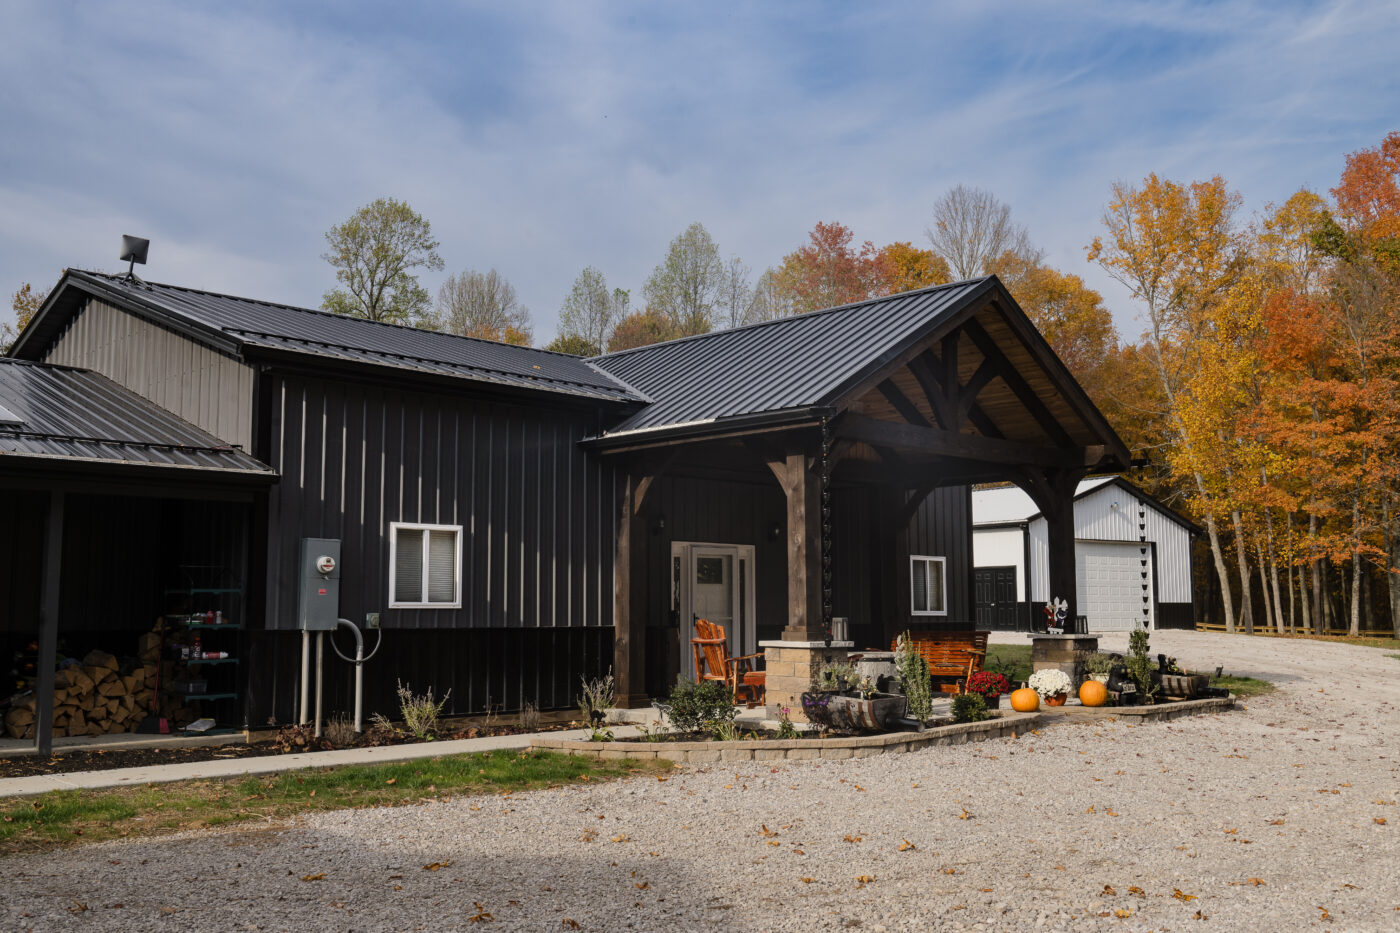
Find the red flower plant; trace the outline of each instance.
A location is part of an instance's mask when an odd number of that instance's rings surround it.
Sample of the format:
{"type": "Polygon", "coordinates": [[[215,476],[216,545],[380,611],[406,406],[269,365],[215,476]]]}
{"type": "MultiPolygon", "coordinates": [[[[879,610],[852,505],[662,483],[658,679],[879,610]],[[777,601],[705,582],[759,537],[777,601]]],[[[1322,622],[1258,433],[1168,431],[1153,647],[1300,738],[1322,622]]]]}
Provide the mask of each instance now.
{"type": "Polygon", "coordinates": [[[1010,691],[1010,684],[1006,677],[1000,673],[985,671],[974,672],[966,681],[966,692],[980,694],[989,702],[996,700],[999,696],[1010,691]]]}

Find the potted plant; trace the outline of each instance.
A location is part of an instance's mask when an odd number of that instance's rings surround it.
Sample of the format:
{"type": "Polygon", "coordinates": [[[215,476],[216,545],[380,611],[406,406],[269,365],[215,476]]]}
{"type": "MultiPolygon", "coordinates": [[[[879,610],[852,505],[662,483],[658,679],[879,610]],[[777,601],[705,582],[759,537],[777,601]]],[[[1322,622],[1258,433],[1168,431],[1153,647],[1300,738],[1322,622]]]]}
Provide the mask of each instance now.
{"type": "Polygon", "coordinates": [[[810,720],[825,728],[837,731],[879,731],[889,728],[891,721],[904,718],[907,700],[904,695],[880,693],[870,677],[859,678],[851,665],[838,663],[824,666],[817,676],[819,690],[802,695],[804,711],[810,720]]]}
{"type": "Polygon", "coordinates": [[[1112,670],[1119,660],[1115,655],[1099,652],[1088,653],[1084,661],[1084,666],[1089,679],[1107,684],[1112,670]]]}
{"type": "Polygon", "coordinates": [[[1000,696],[1010,692],[1010,682],[1003,674],[989,671],[978,671],[969,676],[965,684],[965,692],[981,695],[988,706],[994,708],[1000,696]]]}
{"type": "Polygon", "coordinates": [[[1071,684],[1071,680],[1068,674],[1057,668],[1047,668],[1034,672],[1027,683],[1030,688],[1036,691],[1047,706],[1061,706],[1065,704],[1071,684]]]}

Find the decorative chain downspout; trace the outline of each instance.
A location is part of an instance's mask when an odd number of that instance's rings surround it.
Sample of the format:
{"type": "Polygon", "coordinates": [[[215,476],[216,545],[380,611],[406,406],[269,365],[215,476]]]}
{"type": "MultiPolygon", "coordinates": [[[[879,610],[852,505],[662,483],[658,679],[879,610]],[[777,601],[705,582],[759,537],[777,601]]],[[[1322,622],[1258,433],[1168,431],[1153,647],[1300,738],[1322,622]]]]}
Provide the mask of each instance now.
{"type": "Polygon", "coordinates": [[[822,596],[822,624],[826,643],[829,648],[833,639],[832,564],[832,517],[830,479],[831,469],[830,457],[831,445],[831,430],[827,418],[822,418],[821,423],[821,444],[819,465],[821,512],[821,574],[822,596]]]}

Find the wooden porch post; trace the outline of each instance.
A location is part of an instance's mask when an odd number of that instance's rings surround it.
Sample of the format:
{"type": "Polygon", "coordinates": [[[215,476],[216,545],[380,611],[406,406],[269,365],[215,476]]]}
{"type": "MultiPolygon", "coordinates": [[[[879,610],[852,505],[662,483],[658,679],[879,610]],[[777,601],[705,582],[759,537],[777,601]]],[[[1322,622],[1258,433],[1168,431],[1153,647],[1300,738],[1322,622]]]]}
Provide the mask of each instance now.
{"type": "Polygon", "coordinates": [[[1025,469],[1016,482],[1027,492],[1046,518],[1048,554],[1048,599],[1061,598],[1067,602],[1066,625],[1072,625],[1077,612],[1074,516],[1074,497],[1078,483],[1087,471],[1080,469],[1025,469]]]}
{"type": "Polygon", "coordinates": [[[644,706],[650,701],[646,691],[647,563],[649,538],[646,523],[647,495],[676,454],[672,453],[660,461],[647,466],[640,465],[628,471],[625,478],[616,545],[614,608],[615,642],[614,671],[616,705],[624,709],[644,706]]]}
{"type": "Polygon", "coordinates": [[[826,638],[822,617],[821,552],[821,525],[822,519],[820,479],[804,452],[787,454],[785,487],[787,510],[788,622],[783,632],[783,640],[804,642],[819,641],[826,638]]]}
{"type": "Polygon", "coordinates": [[[56,654],[61,590],[61,572],[65,498],[65,493],[59,489],[50,493],[47,527],[45,533],[39,648],[37,662],[36,715],[36,750],[39,755],[52,755],[55,676],[54,658],[56,654]]]}

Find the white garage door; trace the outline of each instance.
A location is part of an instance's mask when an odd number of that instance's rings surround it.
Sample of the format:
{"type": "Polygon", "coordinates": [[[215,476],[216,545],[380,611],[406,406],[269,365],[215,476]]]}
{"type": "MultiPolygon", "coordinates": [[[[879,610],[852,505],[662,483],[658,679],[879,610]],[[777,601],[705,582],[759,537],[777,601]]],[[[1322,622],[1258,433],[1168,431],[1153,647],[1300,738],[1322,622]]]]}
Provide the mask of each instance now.
{"type": "Polygon", "coordinates": [[[1138,623],[1154,628],[1152,553],[1150,546],[1133,543],[1103,542],[1076,542],[1076,581],[1078,613],[1087,617],[1089,632],[1129,631],[1138,623]]]}

